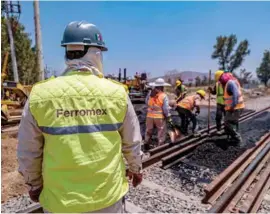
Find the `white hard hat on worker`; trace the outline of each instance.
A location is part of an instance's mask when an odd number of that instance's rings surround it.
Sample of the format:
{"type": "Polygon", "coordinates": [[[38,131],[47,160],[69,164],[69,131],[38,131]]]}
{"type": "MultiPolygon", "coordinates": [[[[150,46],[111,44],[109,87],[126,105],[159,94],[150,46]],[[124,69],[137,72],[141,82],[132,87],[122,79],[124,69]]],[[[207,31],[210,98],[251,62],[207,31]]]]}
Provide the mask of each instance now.
{"type": "Polygon", "coordinates": [[[160,78],[159,78],[155,80],[155,82],[149,84],[150,86],[157,87],[172,86],[170,84],[165,82],[164,79],[160,78]]]}

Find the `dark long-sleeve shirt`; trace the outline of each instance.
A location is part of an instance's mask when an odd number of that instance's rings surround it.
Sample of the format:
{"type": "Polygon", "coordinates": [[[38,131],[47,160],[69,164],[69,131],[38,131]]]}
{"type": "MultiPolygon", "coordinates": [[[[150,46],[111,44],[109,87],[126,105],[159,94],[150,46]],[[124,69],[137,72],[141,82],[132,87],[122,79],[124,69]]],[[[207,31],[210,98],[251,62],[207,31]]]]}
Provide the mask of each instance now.
{"type": "Polygon", "coordinates": [[[227,92],[231,97],[232,95],[232,107],[234,108],[238,103],[238,99],[240,95],[238,90],[238,86],[236,82],[234,81],[228,81],[227,86],[227,92]]]}

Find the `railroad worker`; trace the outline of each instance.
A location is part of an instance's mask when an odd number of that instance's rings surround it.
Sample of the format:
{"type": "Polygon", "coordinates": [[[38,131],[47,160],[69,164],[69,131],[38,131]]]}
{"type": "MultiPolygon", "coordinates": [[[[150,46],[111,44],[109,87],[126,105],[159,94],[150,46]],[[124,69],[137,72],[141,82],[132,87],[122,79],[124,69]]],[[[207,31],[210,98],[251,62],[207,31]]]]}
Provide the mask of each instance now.
{"type": "Polygon", "coordinates": [[[186,86],[182,84],[182,80],[181,79],[177,79],[179,80],[176,80],[176,84],[175,91],[177,97],[176,98],[176,102],[178,102],[184,98],[185,98],[187,91],[187,90],[186,86]]]}
{"type": "Polygon", "coordinates": [[[216,83],[212,90],[212,88],[210,87],[207,89],[209,90],[211,94],[216,95],[216,104],[217,102],[216,111],[216,120],[217,134],[221,134],[221,123],[223,116],[224,115],[225,115],[224,95],[223,87],[221,83],[218,80],[220,76],[225,72],[221,70],[217,70],[215,74],[215,81],[216,83]]]}
{"type": "Polygon", "coordinates": [[[81,212],[122,213],[122,198],[128,191],[128,182],[126,178],[126,170],[122,155],[127,159],[129,170],[128,175],[132,180],[133,186],[136,187],[142,180],[141,167],[141,139],[139,122],[133,107],[123,86],[103,78],[103,66],[102,57],[103,51],[108,51],[100,32],[95,25],[85,22],[70,22],[65,29],[61,45],[65,48],[65,59],[67,67],[62,76],[43,81],[34,85],[23,113],[18,136],[19,141],[17,154],[19,163],[19,172],[24,176],[26,183],[30,188],[29,193],[32,200],[40,203],[46,212],[53,212],[64,213],[71,212],[76,213],[81,212]]]}
{"type": "Polygon", "coordinates": [[[239,119],[242,112],[245,106],[239,81],[230,73],[224,73],[220,75],[217,75],[217,79],[222,85],[224,89],[224,96],[225,112],[224,125],[225,129],[225,133],[230,137],[232,141],[237,142],[240,147],[244,146],[242,140],[242,138],[239,132],[239,119]]]}
{"type": "Polygon", "coordinates": [[[185,135],[188,135],[188,131],[189,119],[192,123],[192,132],[195,137],[199,136],[198,132],[197,131],[197,121],[196,117],[200,112],[200,106],[201,100],[205,98],[205,96],[206,92],[203,90],[198,90],[195,95],[188,96],[186,97],[178,103],[177,104],[176,110],[178,113],[181,119],[181,124],[180,128],[181,133],[185,135]],[[194,111],[195,109],[195,113],[194,111]]]}
{"type": "Polygon", "coordinates": [[[163,145],[166,139],[166,122],[167,122],[172,125],[172,121],[170,112],[169,101],[167,96],[164,92],[164,86],[171,86],[170,84],[166,83],[165,83],[164,79],[160,78],[159,78],[153,83],[149,85],[153,87],[153,91],[149,92],[146,98],[146,103],[148,107],[147,112],[146,125],[146,129],[144,147],[145,150],[149,150],[149,145],[151,141],[152,136],[154,127],[158,128],[157,129],[158,137],[158,145],[163,145]]]}

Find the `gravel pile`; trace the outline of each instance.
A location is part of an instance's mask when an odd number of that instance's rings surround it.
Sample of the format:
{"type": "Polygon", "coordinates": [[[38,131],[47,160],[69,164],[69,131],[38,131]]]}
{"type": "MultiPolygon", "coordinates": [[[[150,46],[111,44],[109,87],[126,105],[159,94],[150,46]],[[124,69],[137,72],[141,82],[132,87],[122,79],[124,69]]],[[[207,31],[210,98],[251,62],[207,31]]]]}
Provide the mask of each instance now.
{"type": "Polygon", "coordinates": [[[13,213],[26,208],[30,205],[34,203],[34,201],[33,203],[28,195],[24,195],[19,197],[13,198],[5,203],[3,204],[1,204],[1,212],[4,213],[13,213]]]}
{"type": "Polygon", "coordinates": [[[165,171],[158,167],[151,167],[145,170],[146,176],[145,174],[145,179],[167,188],[167,187],[183,193],[187,195],[198,196],[203,196],[204,193],[203,190],[204,185],[208,182],[215,173],[209,171],[211,170],[203,168],[195,167],[189,166],[183,163],[178,165],[171,169],[165,171]]]}
{"type": "Polygon", "coordinates": [[[131,187],[131,188],[126,198],[129,201],[142,208],[148,212],[157,213],[176,213],[183,212],[188,213],[201,212],[206,211],[201,208],[199,204],[195,202],[194,203],[190,203],[190,201],[183,200],[179,198],[163,193],[159,192],[161,191],[151,189],[147,187],[141,185],[135,189],[131,187]]]}
{"type": "Polygon", "coordinates": [[[244,141],[246,145],[244,148],[241,148],[230,145],[226,142],[226,137],[219,140],[215,139],[215,143],[212,142],[206,143],[196,149],[190,159],[191,162],[203,166],[207,167],[219,173],[229,166],[234,160],[238,157],[248,148],[255,145],[255,141],[256,142],[265,134],[270,131],[270,112],[266,112],[253,119],[240,124],[240,132],[244,141]]]}

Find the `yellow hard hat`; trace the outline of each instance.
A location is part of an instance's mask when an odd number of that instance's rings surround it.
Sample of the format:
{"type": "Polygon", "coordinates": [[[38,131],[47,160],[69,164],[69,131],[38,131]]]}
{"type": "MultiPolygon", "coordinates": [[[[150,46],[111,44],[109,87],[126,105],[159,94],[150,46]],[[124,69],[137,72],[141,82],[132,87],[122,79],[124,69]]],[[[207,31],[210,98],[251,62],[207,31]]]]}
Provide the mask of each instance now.
{"type": "Polygon", "coordinates": [[[215,80],[216,82],[219,81],[219,80],[221,76],[224,72],[223,70],[219,70],[215,72],[215,80]]]}
{"type": "Polygon", "coordinates": [[[206,94],[207,93],[203,90],[199,90],[195,92],[200,95],[204,98],[206,94]]]}
{"type": "Polygon", "coordinates": [[[180,80],[176,80],[176,86],[177,86],[181,85],[181,81],[180,80]]]}

